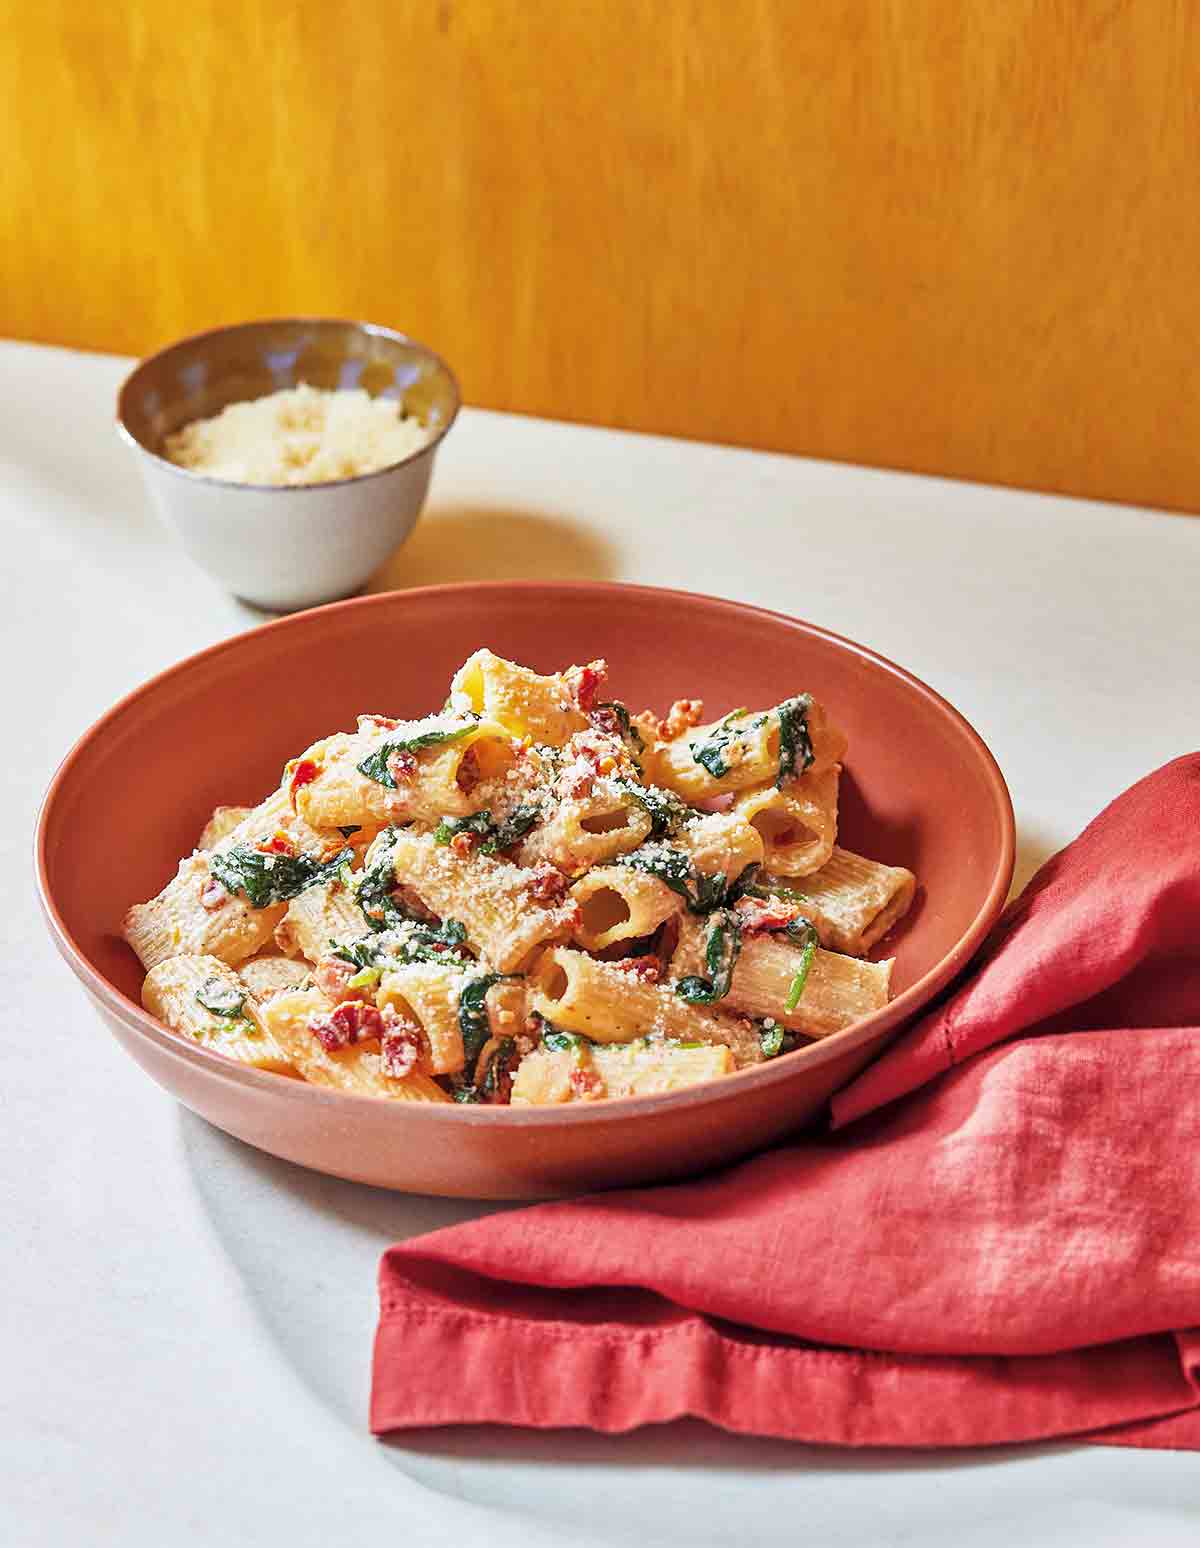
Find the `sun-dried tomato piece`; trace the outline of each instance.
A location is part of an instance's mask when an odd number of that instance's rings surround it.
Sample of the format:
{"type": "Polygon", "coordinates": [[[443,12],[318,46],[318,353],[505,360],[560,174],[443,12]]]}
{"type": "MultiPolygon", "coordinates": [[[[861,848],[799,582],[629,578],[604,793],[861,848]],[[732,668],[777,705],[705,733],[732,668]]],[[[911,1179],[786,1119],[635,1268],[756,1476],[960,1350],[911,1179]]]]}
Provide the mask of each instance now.
{"type": "Polygon", "coordinates": [[[472,744],[467,750],[460,761],[456,774],[456,782],[464,794],[470,794],[481,781],[483,777],[479,765],[476,745],[472,744]]]}
{"type": "Polygon", "coordinates": [[[569,772],[564,778],[561,793],[567,799],[578,800],[586,798],[592,794],[595,786],[596,774],[589,771],[569,772]]]}
{"type": "Polygon", "coordinates": [[[616,711],[611,705],[598,705],[588,713],[591,727],[602,734],[623,741],[624,729],[621,720],[616,711]]]}
{"type": "Polygon", "coordinates": [[[309,1030],[327,1052],[333,1052],[359,1042],[381,1037],[384,1031],[383,1017],[376,1008],[360,1000],[346,1000],[325,1016],[315,1018],[309,1025],[309,1030]]]}
{"type": "Polygon", "coordinates": [[[420,1028],[399,1015],[389,1005],[384,1012],[384,1030],[381,1042],[381,1059],[384,1073],[393,1079],[406,1079],[416,1068],[421,1050],[420,1028]]]}
{"type": "Polygon", "coordinates": [[[639,957],[633,957],[615,960],[612,965],[647,983],[657,983],[662,979],[663,966],[661,960],[656,955],[644,955],[639,957]]]}
{"type": "Polygon", "coordinates": [[[584,1100],[597,1099],[603,1096],[605,1091],[603,1080],[595,1069],[589,1065],[578,1065],[570,1072],[569,1083],[572,1089],[579,1098],[584,1100]]]}
{"type": "Polygon", "coordinates": [[[288,787],[290,801],[294,811],[296,807],[296,795],[300,789],[315,781],[321,771],[316,762],[310,759],[301,759],[290,765],[292,771],[288,787]]]}
{"type": "Polygon", "coordinates": [[[296,852],[294,845],[281,830],[277,830],[273,835],[260,841],[255,847],[257,851],[266,854],[275,854],[289,857],[293,857],[296,852]]]}
{"type": "Polygon", "coordinates": [[[801,913],[799,907],[780,899],[760,899],[742,896],[736,903],[743,935],[750,936],[783,929],[801,913]]]}
{"type": "Polygon", "coordinates": [[[565,894],[569,885],[566,877],[552,865],[547,862],[541,862],[531,870],[528,885],[529,894],[539,902],[551,904],[561,901],[565,894]]]}
{"type": "Polygon", "coordinates": [[[606,682],[608,674],[607,662],[603,659],[597,659],[584,666],[569,668],[565,676],[580,710],[586,715],[594,709],[598,694],[606,682]]]}
{"type": "Polygon", "coordinates": [[[660,720],[657,727],[659,738],[665,740],[672,740],[677,738],[687,730],[699,724],[703,715],[703,699],[680,699],[673,703],[666,717],[660,720]]]}
{"type": "Polygon", "coordinates": [[[397,786],[411,783],[416,776],[418,769],[418,761],[414,754],[406,749],[396,749],[391,752],[386,761],[387,771],[397,786]]]}

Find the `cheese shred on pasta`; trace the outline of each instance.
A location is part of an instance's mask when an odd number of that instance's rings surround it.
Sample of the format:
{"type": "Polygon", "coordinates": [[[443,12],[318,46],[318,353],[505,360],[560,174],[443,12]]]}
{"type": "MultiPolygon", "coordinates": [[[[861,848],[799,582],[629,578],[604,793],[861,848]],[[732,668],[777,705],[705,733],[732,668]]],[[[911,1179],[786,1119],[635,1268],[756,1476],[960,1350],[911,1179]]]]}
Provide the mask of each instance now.
{"type": "Polygon", "coordinates": [[[821,704],[803,692],[766,709],[732,708],[705,722],[700,700],[678,700],[663,719],[608,698],[603,660],[544,675],[481,648],[452,678],[443,710],[411,721],[368,712],[290,759],[279,787],[254,808],[218,807],[158,897],[129,907],[124,935],[148,971],[142,1000],[176,1035],[258,1068],[378,1100],[544,1105],[663,1093],[720,1077],[841,1031],[888,1002],[892,960],[866,957],[913,903],[914,875],[837,847],[838,779],[848,744],[821,704]]]}

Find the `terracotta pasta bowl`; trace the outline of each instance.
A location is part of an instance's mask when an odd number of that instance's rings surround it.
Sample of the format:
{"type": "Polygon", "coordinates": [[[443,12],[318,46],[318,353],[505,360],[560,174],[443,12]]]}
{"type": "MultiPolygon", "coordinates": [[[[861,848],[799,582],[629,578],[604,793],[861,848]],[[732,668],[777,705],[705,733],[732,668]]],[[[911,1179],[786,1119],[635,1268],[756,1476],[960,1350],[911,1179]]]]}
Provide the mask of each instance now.
{"type": "Polygon", "coordinates": [[[40,814],[35,850],[41,899],[55,942],[116,1039],[159,1084],[218,1127],[273,1154],[334,1175],[410,1192],[486,1198],[525,1198],[679,1177],[744,1155],[800,1127],[966,964],[1000,913],[1010,883],[1014,856],[1014,819],[1003,776],[979,736],[951,706],[912,675],[859,645],[783,615],[700,595],[617,584],[523,582],[442,586],[357,599],[282,619],[212,647],[160,674],[116,705],[82,737],[56,773],[40,814]],[[117,933],[127,905],[157,893],[217,803],[253,803],[275,784],[286,758],[366,710],[413,717],[440,703],[455,667],[482,644],[543,671],[606,655],[614,691],[631,704],[663,710],[676,695],[703,696],[710,710],[774,703],[801,689],[822,699],[851,738],[841,805],[840,841],[849,848],[916,871],[921,888],[912,913],[875,954],[895,956],[894,999],[885,1009],[825,1040],[715,1082],[664,1095],[540,1109],[382,1102],[346,1095],[250,1069],[170,1034],[140,1007],[141,966],[117,933]]]}

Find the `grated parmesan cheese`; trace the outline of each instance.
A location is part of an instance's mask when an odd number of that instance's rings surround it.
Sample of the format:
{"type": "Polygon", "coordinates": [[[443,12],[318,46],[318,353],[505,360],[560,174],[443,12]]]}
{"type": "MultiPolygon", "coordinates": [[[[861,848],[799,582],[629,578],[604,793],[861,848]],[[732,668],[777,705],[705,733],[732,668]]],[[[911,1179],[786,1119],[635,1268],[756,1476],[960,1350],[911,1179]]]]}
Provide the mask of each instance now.
{"type": "Polygon", "coordinates": [[[266,485],[303,485],[335,481],[377,471],[403,460],[429,442],[433,432],[413,417],[403,418],[403,405],[390,398],[373,398],[363,389],[324,390],[304,384],[257,399],[230,404],[213,418],[195,421],[165,439],[165,455],[176,465],[224,481],[266,485]]]}

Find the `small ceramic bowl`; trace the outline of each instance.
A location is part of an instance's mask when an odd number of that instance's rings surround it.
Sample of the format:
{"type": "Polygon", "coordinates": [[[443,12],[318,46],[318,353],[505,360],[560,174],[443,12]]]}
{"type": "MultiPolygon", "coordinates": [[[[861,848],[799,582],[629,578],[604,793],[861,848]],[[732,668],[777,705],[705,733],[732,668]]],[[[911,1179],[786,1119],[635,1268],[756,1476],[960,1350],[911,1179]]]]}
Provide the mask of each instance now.
{"type": "Polygon", "coordinates": [[[152,501],[192,558],[239,598],[267,609],[287,612],[354,593],[412,531],[425,500],[437,448],[457,417],[461,395],[451,370],[431,349],[395,331],[365,323],[315,317],[256,321],[213,330],[180,341],[141,362],[119,390],[117,428],[135,452],[152,501]],[[376,472],[322,484],[273,486],[230,482],[180,467],[163,456],[164,438],[195,420],[214,416],[230,403],[255,399],[303,383],[324,389],[356,388],[398,400],[432,432],[427,443],[400,461],[376,472]]]}
{"type": "Polygon", "coordinates": [[[736,603],[653,588],[596,583],[522,582],[431,587],[356,599],[268,624],[188,658],[134,691],[85,734],[60,767],[43,806],[36,840],[40,894],[52,936],[113,1034],[156,1081],[214,1124],[266,1151],[332,1174],[411,1192],[482,1197],[532,1197],[676,1177],[725,1162],[785,1135],[813,1116],[973,955],[1001,911],[1013,871],[1014,823],[1008,792],[990,752],[962,716],[922,682],[869,650],[797,620],[736,603]],[[162,888],[217,803],[251,803],[276,784],[284,760],[366,708],[412,717],[441,702],[452,673],[470,651],[483,644],[543,671],[606,654],[614,690],[635,707],[665,708],[679,694],[702,695],[712,712],[739,704],[773,704],[803,687],[825,702],[850,743],[839,800],[839,838],[850,849],[915,870],[921,888],[915,908],[872,955],[894,957],[893,1002],[853,1026],[779,1058],[703,1085],[660,1095],[542,1108],[389,1102],[357,1097],[255,1070],[168,1032],[138,1003],[143,970],[119,933],[125,909],[162,888]]]}

